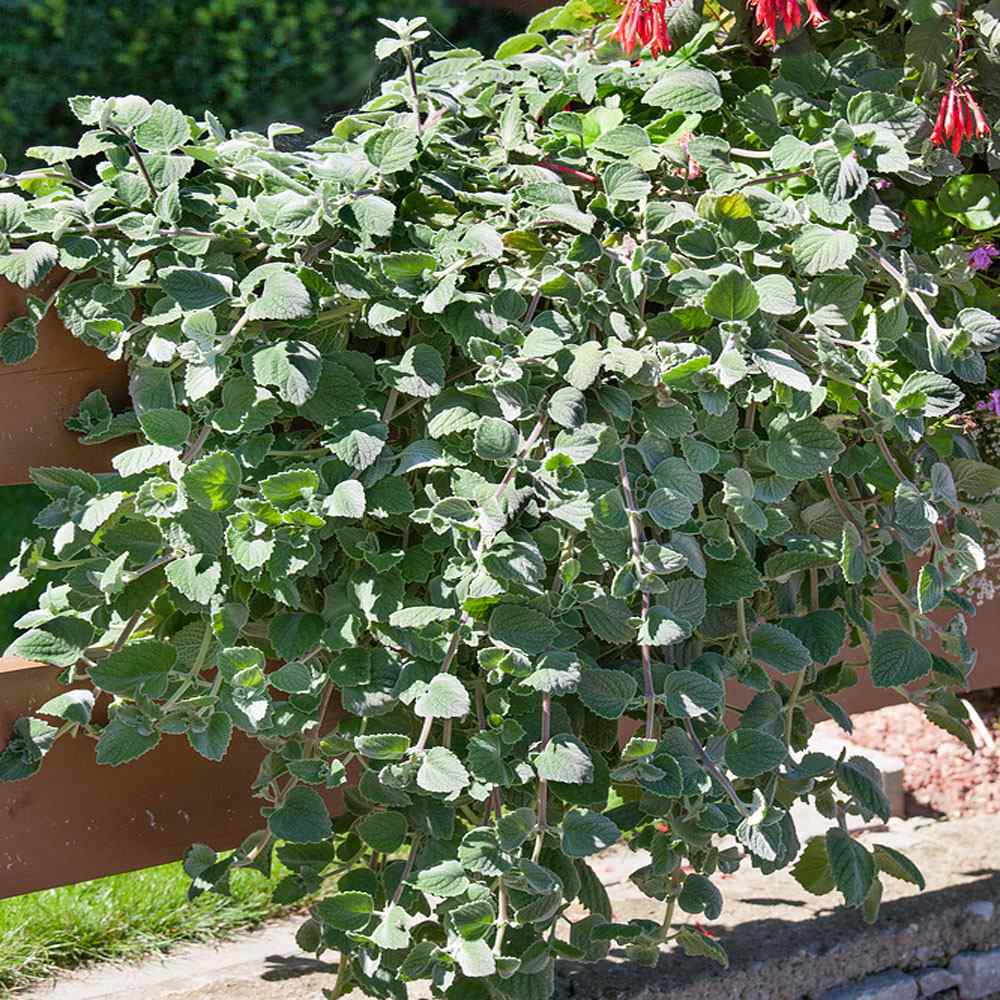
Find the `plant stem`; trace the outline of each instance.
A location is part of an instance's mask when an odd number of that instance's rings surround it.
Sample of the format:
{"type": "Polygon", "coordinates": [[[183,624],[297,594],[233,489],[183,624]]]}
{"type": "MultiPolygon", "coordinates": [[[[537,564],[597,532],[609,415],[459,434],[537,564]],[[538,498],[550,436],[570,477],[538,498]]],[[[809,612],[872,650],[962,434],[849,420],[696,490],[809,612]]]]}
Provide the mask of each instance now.
{"type": "Polygon", "coordinates": [[[111,653],[119,651],[122,648],[137,626],[142,616],[142,611],[138,611],[127,622],[112,647],[111,653]]]}
{"type": "Polygon", "coordinates": [[[739,189],[776,182],[806,175],[809,171],[808,168],[804,168],[769,174],[756,176],[739,185],[739,189]]]}
{"type": "MultiPolygon", "coordinates": [[[[807,668],[797,672],[793,683],[785,709],[784,732],[784,741],[786,746],[790,746],[795,708],[803,686],[806,674],[807,668]]],[[[809,571],[810,587],[810,611],[816,611],[819,607],[819,591],[818,570],[812,567],[809,571]]]]}
{"type": "Polygon", "coordinates": [[[666,908],[662,919],[659,938],[661,944],[665,941],[670,931],[671,926],[676,905],[676,895],[670,895],[667,899],[666,904],[666,908]]]}
{"type": "Polygon", "coordinates": [[[350,962],[344,952],[340,952],[339,958],[337,975],[332,990],[328,993],[329,1000],[337,1000],[347,992],[348,987],[350,980],[350,962]]]}
{"type": "Polygon", "coordinates": [[[858,528],[862,541],[862,545],[866,553],[868,549],[867,539],[864,532],[864,522],[858,519],[853,511],[840,494],[831,475],[828,471],[823,473],[824,484],[831,499],[845,520],[853,524],[858,528]]]}
{"type": "Polygon", "coordinates": [[[599,178],[593,175],[562,164],[546,160],[544,161],[539,161],[536,165],[554,172],[560,173],[571,177],[577,180],[595,185],[599,183],[599,178]]]}
{"type": "Polygon", "coordinates": [[[740,798],[729,778],[725,775],[698,740],[690,720],[685,718],[684,723],[688,738],[700,759],[702,764],[723,788],[730,800],[744,818],[749,817],[750,813],[748,807],[740,798]]]}
{"type": "Polygon", "coordinates": [[[397,905],[405,888],[405,884],[411,873],[421,842],[421,838],[418,833],[414,837],[398,883],[394,891],[391,903],[393,905],[397,905]]]}
{"type": "Polygon", "coordinates": [[[200,453],[211,431],[211,427],[206,423],[200,430],[198,435],[191,443],[180,460],[185,464],[190,464],[200,453]]]}
{"type": "MultiPolygon", "coordinates": [[[[619,473],[628,514],[634,570],[638,579],[641,575],[641,555],[643,540],[643,528],[640,514],[637,509],[624,454],[618,462],[619,473]]],[[[655,724],[656,697],[653,682],[651,662],[651,647],[647,644],[640,644],[646,709],[644,734],[647,739],[652,738],[655,724]]],[[[645,590],[642,594],[641,629],[647,629],[650,607],[650,596],[645,590]]]]}
{"type": "Polygon", "coordinates": [[[205,630],[198,651],[186,678],[163,707],[164,714],[173,708],[183,697],[199,676],[211,645],[213,634],[211,619],[206,622],[205,630]]]}
{"type": "MultiPolygon", "coordinates": [[[[462,613],[455,631],[452,636],[444,658],[438,672],[444,674],[448,673],[458,650],[462,628],[468,620],[468,614],[462,613]]],[[[418,741],[413,749],[418,752],[423,751],[426,747],[435,718],[433,715],[428,715],[424,721],[418,741]]]]}
{"type": "MultiPolygon", "coordinates": [[[[541,854],[547,823],[547,780],[539,778],[537,804],[537,827],[536,838],[531,860],[537,862],[541,854]]],[[[544,692],[542,698],[541,729],[541,750],[544,751],[549,741],[551,733],[551,696],[550,692],[544,692]]]]}
{"type": "Polygon", "coordinates": [[[141,152],[134,140],[133,137],[120,128],[113,127],[112,130],[125,139],[127,143],[129,151],[134,159],[143,178],[151,194],[152,201],[155,201],[159,193],[156,188],[148,171],[141,152]]]}
{"type": "Polygon", "coordinates": [[[919,294],[910,288],[909,284],[903,274],[884,256],[874,251],[868,250],[868,256],[876,262],[893,280],[907,296],[920,313],[929,327],[937,334],[943,337],[944,332],[926,304],[919,294]]]}
{"type": "Polygon", "coordinates": [[[411,94],[411,104],[414,116],[416,130],[419,136],[422,129],[422,125],[419,106],[419,93],[414,62],[412,52],[411,46],[406,45],[403,50],[407,67],[407,73],[411,94]]]}
{"type": "MultiPolygon", "coordinates": [[[[469,621],[468,612],[463,612],[459,618],[455,631],[452,636],[444,658],[438,672],[447,674],[458,651],[462,629],[469,621]]],[[[544,409],[534,428],[518,454],[518,459],[530,454],[548,421],[544,409]]],[[[431,715],[425,718],[417,743],[413,749],[416,753],[426,749],[435,717],[431,715]]],[[[517,470],[517,458],[508,469],[494,493],[494,499],[499,499],[514,479],[517,470]]],[[[475,552],[477,563],[481,553],[482,541],[475,552]]]]}

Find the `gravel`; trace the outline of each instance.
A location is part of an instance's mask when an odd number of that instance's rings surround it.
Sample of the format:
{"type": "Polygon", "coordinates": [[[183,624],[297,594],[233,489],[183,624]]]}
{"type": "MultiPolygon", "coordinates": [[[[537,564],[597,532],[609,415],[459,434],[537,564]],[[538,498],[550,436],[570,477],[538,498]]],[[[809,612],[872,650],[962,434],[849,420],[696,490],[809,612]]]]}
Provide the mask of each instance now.
{"type": "MultiPolygon", "coordinates": [[[[998,744],[992,752],[981,748],[975,755],[958,739],[928,721],[920,710],[912,705],[897,705],[853,716],[854,732],[847,738],[853,743],[888,753],[903,759],[905,766],[903,778],[909,815],[923,814],[952,817],[1000,814],[1000,689],[976,693],[973,703],[998,744]]],[[[844,736],[832,723],[823,722],[817,729],[844,736]]]]}

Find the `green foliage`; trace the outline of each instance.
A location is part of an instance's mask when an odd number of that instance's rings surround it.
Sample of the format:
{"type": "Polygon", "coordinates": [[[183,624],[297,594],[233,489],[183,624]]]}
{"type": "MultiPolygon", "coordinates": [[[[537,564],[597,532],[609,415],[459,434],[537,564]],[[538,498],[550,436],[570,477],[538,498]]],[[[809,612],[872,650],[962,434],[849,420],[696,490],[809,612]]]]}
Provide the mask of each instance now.
{"type": "Polygon", "coordinates": [[[432,39],[431,49],[467,44],[493,45],[519,22],[516,18],[449,0],[387,2],[376,0],[336,3],[331,0],[190,0],[100,0],[78,5],[65,0],[11,0],[3,5],[5,30],[0,42],[0,62],[6,67],[0,93],[0,155],[20,167],[25,148],[41,144],[73,144],[77,124],[66,108],[66,98],[78,93],[102,95],[129,92],[160,99],[200,115],[208,107],[233,126],[258,128],[278,119],[316,128],[330,115],[352,105],[373,85],[371,50],[381,33],[376,18],[423,13],[448,40],[432,39]]]}
{"type": "MultiPolygon", "coordinates": [[[[971,274],[961,246],[914,247],[902,219],[910,200],[933,201],[965,168],[929,143],[922,86],[904,76],[894,41],[866,12],[842,14],[855,46],[818,34],[756,68],[709,23],[674,57],[630,63],[607,40],[612,25],[573,4],[544,14],[492,59],[464,49],[418,65],[423,21],[388,22],[379,57],[402,58],[407,72],[307,150],[282,151],[270,135],[227,131],[214,114],[192,119],[160,100],[76,98],[71,105],[86,130],[76,147],[48,153],[50,177],[15,176],[0,207],[0,271],[32,289],[27,316],[8,327],[14,359],[28,355],[49,307],[81,339],[130,360],[132,410],[116,416],[100,395],[87,397],[72,425],[92,441],[137,434],[104,475],[40,468],[33,476],[50,501],[0,587],[12,593],[55,573],[13,647],[113,696],[109,723],[101,729],[81,701],[56,701],[18,724],[0,759],[6,780],[30,777],[56,738],[83,731],[97,737],[98,760],[119,767],[182,733],[209,760],[224,757],[234,728],[260,740],[267,754],[253,790],[262,800],[262,827],[231,854],[196,845],[186,858],[194,895],[226,891],[231,871],[282,862],[292,871],[275,892],[283,903],[323,890],[299,936],[305,950],[343,954],[337,988],[401,999],[411,979],[455,999],[479,988],[513,1000],[550,992],[556,955],[597,958],[611,941],[648,963],[666,939],[725,963],[724,950],[691,927],[674,928],[676,911],[717,919],[724,903],[712,876],[747,861],[771,873],[801,854],[790,806],[809,797],[832,819],[886,814],[885,795],[865,762],[803,753],[811,730],[806,707],[850,724],[835,696],[868,669],[874,683],[902,690],[939,725],[961,730],[962,704],[947,690],[973,667],[957,585],[984,565],[974,512],[998,481],[953,416],[997,345],[988,286],[971,274]],[[651,856],[631,880],[668,909],[663,924],[617,923],[587,859],[619,841],[651,856]],[[567,946],[550,933],[570,902],[586,911],[567,946]],[[342,788],[347,812],[331,818],[325,795],[342,788]],[[80,161],[99,180],[81,183],[64,165],[80,161]],[[623,716],[639,727],[624,747],[616,737],[623,716]]],[[[834,890],[871,917],[881,896],[880,874],[920,881],[905,857],[866,849],[836,826],[805,850],[794,871],[812,892],[834,890]]]]}
{"type": "MultiPolygon", "coordinates": [[[[3,523],[0,527],[0,559],[5,564],[18,553],[22,540],[32,534],[34,519],[47,502],[46,497],[35,486],[9,486],[0,488],[0,508],[4,513],[3,523]]],[[[30,586],[15,595],[5,596],[0,604],[0,643],[4,648],[11,643],[17,634],[14,624],[22,614],[34,608],[45,582],[39,579],[30,586]]]]}

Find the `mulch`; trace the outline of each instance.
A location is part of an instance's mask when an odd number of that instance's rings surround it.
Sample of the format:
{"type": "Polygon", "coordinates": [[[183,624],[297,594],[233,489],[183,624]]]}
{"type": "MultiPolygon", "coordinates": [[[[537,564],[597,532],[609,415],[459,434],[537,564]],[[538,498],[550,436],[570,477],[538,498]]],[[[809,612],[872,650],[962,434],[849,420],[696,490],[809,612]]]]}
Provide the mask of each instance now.
{"type": "Polygon", "coordinates": [[[849,738],[852,743],[885,752],[901,758],[905,764],[904,783],[907,793],[907,814],[955,817],[1000,813],[1000,688],[969,694],[968,699],[979,713],[996,742],[993,752],[984,747],[984,741],[973,732],[980,750],[974,754],[958,739],[928,721],[921,711],[913,705],[899,705],[853,716],[854,732],[849,738]]]}

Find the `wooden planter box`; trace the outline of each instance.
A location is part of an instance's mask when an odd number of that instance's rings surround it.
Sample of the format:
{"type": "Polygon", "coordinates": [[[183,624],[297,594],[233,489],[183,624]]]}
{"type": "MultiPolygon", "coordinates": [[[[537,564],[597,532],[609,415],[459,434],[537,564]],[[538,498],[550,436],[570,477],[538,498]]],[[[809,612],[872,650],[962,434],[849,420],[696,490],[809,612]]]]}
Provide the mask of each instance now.
{"type": "MultiPolygon", "coordinates": [[[[128,404],[127,374],[123,365],[109,361],[105,355],[68,334],[52,309],[40,324],[38,351],[31,359],[17,366],[0,365],[0,486],[28,482],[28,468],[47,466],[72,466],[92,471],[108,471],[112,456],[131,444],[125,439],[89,447],[80,445],[78,436],[65,429],[64,421],[76,412],[81,400],[94,389],[104,390],[113,407],[122,408],[128,404]]],[[[12,318],[25,315],[25,290],[0,279],[0,329],[12,318]]],[[[50,295],[63,276],[55,270],[35,292],[41,299],[50,295]]]]}
{"type": "MultiPolygon", "coordinates": [[[[263,753],[257,743],[237,733],[223,763],[211,763],[195,753],[183,737],[165,737],[157,748],[133,763],[117,769],[96,765],[90,740],[59,740],[38,774],[27,781],[0,785],[0,898],[175,860],[195,841],[221,849],[232,847],[261,825],[260,802],[248,794],[263,753]]],[[[117,407],[128,403],[125,368],[71,337],[52,312],[42,323],[40,351],[25,365],[0,368],[0,484],[26,483],[30,466],[59,465],[107,471],[114,452],[130,445],[127,439],[98,447],[84,447],[62,424],[89,391],[102,388],[117,407]]],[[[5,743],[15,719],[31,713],[60,690],[55,667],[0,656],[0,747],[5,743]]],[[[970,623],[970,643],[983,652],[973,677],[973,688],[1000,686],[1000,658],[992,652],[992,642],[1000,636],[1000,599],[985,606],[970,623]]],[[[837,698],[849,713],[866,711],[901,700],[891,691],[873,688],[865,675],[857,686],[837,698]]],[[[24,292],[0,280],[0,327],[15,315],[24,315],[24,292]]],[[[60,278],[54,274],[38,293],[44,297],[60,278]]],[[[336,793],[330,799],[333,812],[341,807],[336,793]]]]}

